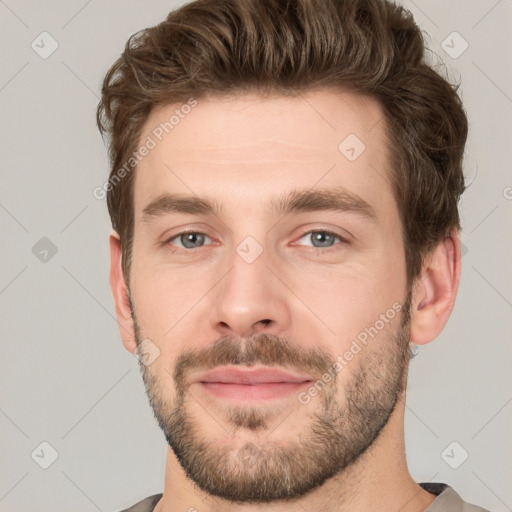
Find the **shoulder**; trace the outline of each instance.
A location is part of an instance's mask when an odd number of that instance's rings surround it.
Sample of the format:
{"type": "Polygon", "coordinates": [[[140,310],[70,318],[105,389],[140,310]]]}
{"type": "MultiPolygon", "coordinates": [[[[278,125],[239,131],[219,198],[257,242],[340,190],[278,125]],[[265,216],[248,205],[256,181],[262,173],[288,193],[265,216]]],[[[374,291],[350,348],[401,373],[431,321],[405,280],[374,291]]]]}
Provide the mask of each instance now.
{"type": "Polygon", "coordinates": [[[158,502],[162,498],[162,493],[159,493],[146,498],[142,500],[128,508],[119,512],[153,512],[154,509],[158,502]]]}
{"type": "Polygon", "coordinates": [[[419,483],[420,486],[429,492],[437,496],[430,506],[424,511],[427,512],[490,512],[488,510],[479,506],[464,501],[458,493],[450,486],[444,483],[419,483]]]}

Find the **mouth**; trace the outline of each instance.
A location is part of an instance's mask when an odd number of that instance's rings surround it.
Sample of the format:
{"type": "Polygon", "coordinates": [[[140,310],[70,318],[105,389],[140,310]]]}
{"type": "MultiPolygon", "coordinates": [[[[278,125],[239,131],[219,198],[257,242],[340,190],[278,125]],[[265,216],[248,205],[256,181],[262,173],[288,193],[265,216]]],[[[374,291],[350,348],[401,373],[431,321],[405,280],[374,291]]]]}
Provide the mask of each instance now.
{"type": "Polygon", "coordinates": [[[192,378],[192,384],[197,385],[204,391],[210,395],[221,399],[248,401],[264,401],[288,396],[299,391],[314,380],[311,376],[295,374],[278,368],[263,367],[249,369],[230,366],[220,367],[192,378]]]}

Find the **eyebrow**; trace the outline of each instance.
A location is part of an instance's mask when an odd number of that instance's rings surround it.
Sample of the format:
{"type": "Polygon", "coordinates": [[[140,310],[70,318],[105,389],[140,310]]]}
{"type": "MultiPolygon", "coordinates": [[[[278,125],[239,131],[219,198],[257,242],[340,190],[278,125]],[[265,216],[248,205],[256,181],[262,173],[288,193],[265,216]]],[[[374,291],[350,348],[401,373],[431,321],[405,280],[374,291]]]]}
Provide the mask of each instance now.
{"type": "MultiPolygon", "coordinates": [[[[376,223],[377,217],[374,208],[358,195],[338,186],[320,189],[302,190],[294,190],[281,197],[272,197],[269,202],[270,211],[279,216],[285,216],[292,213],[323,211],[348,212],[362,217],[376,223]]],[[[199,197],[176,194],[162,194],[147,204],[143,209],[142,222],[149,223],[154,218],[177,213],[196,215],[206,215],[221,216],[223,209],[222,204],[217,201],[199,197]]]]}

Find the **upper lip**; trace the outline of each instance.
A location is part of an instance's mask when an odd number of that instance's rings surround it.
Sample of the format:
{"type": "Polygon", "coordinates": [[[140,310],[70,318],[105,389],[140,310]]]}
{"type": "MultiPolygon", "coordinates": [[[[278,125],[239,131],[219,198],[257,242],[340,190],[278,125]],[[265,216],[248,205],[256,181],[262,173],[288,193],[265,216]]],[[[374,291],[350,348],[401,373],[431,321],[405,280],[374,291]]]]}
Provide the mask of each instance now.
{"type": "Polygon", "coordinates": [[[225,367],[218,367],[214,369],[198,375],[192,379],[192,383],[199,382],[213,382],[220,383],[243,384],[286,383],[299,383],[312,380],[310,376],[304,375],[300,375],[278,368],[267,367],[251,368],[246,368],[223,366],[225,367]]]}

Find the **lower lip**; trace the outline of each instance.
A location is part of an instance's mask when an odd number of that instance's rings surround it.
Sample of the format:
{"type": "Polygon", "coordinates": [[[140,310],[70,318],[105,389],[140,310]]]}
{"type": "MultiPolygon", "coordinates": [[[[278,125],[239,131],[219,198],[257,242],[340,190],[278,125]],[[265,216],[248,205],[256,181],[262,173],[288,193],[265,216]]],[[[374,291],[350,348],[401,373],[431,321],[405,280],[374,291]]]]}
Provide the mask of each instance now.
{"type": "Polygon", "coordinates": [[[298,393],[300,389],[310,384],[310,380],[298,383],[267,383],[250,385],[248,384],[238,384],[211,382],[200,382],[201,387],[210,394],[220,398],[235,400],[266,400],[288,396],[293,393],[298,393]]]}

